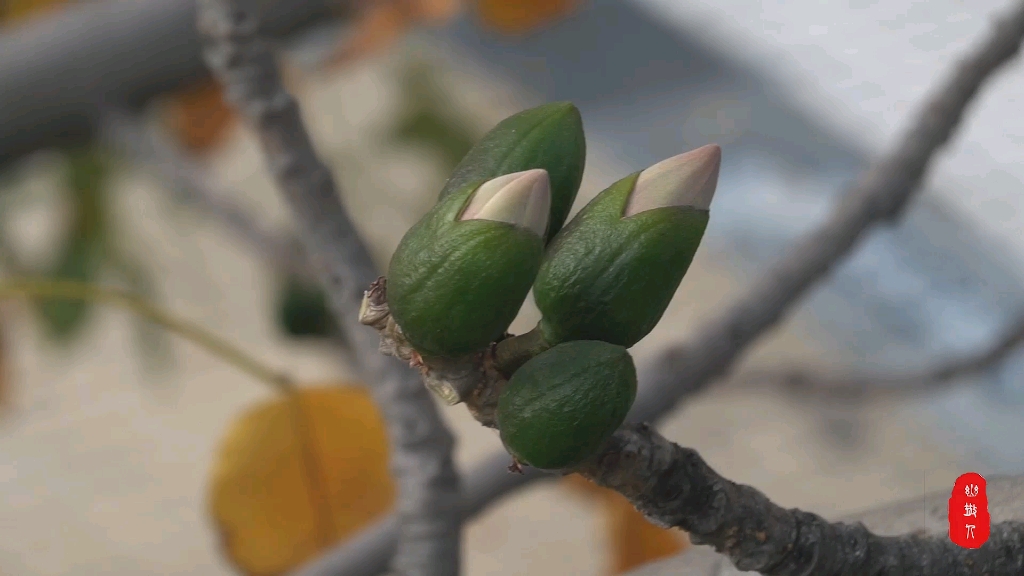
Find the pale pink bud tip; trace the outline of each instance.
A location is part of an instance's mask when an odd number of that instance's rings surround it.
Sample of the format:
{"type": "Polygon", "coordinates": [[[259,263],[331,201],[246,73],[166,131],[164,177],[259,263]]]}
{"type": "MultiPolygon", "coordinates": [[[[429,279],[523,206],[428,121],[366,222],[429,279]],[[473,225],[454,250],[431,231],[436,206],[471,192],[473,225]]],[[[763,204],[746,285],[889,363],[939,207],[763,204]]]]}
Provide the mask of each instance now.
{"type": "Polygon", "coordinates": [[[628,217],[651,209],[670,206],[691,207],[703,210],[708,210],[716,189],[721,161],[721,148],[717,145],[711,144],[664,160],[646,169],[639,175],[633,192],[628,200],[624,216],[628,217]]]}
{"type": "Polygon", "coordinates": [[[476,191],[459,220],[487,220],[504,222],[531,230],[540,236],[545,234],[548,222],[551,200],[549,176],[545,169],[533,169],[501,176],[484,183],[476,191]]]}

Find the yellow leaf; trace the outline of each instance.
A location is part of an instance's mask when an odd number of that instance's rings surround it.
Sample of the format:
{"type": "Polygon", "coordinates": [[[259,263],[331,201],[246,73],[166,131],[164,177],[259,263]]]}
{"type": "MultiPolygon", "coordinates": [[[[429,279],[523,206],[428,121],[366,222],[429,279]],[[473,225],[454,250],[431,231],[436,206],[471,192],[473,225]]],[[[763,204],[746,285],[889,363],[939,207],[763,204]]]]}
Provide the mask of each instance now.
{"type": "Polygon", "coordinates": [[[217,454],[209,488],[209,509],[222,537],[224,552],[244,574],[266,576],[285,573],[333,544],[348,537],[387,512],[393,504],[395,489],[387,467],[388,448],[383,422],[367,392],[361,386],[330,386],[301,389],[294,395],[264,403],[246,412],[230,426],[217,454]]]}
{"type": "Polygon", "coordinates": [[[652,524],[624,497],[612,490],[597,486],[576,474],[567,477],[565,481],[571,489],[597,501],[601,507],[606,518],[608,529],[608,547],[611,551],[612,574],[623,574],[644,564],[680,553],[688,547],[689,543],[684,531],[663,529],[652,524]]]}
{"type": "Polygon", "coordinates": [[[581,4],[581,0],[478,0],[476,7],[478,17],[484,25],[499,32],[512,35],[525,33],[534,30],[542,25],[570,15],[581,4]]]}
{"type": "Polygon", "coordinates": [[[166,126],[180,144],[192,152],[206,152],[216,147],[225,141],[235,123],[235,116],[232,109],[225,101],[220,86],[210,78],[190,85],[174,93],[169,100],[165,122],[166,126]]]}

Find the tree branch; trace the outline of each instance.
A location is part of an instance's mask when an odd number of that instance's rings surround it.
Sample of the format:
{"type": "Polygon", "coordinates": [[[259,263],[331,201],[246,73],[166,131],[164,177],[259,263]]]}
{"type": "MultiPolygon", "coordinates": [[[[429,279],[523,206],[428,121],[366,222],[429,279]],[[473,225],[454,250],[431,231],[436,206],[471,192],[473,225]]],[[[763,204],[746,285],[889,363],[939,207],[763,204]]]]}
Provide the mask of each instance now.
{"type": "Polygon", "coordinates": [[[625,495],[647,518],[664,527],[678,527],[687,531],[693,543],[710,545],[730,558],[739,570],[756,571],[766,576],[786,576],[812,574],[819,576],[850,576],[877,575],[924,576],[929,575],[960,576],[982,574],[1011,576],[1024,573],[1024,522],[1003,522],[992,526],[989,541],[977,550],[961,548],[945,537],[913,535],[890,537],[874,535],[861,524],[831,523],[812,513],[779,507],[754,488],[729,481],[712,470],[694,450],[681,447],[665,439],[646,424],[624,426],[597,456],[578,470],[586,478],[625,495]]]}
{"type": "MultiPolygon", "coordinates": [[[[394,553],[397,543],[399,518],[393,513],[352,538],[292,572],[288,576],[374,576],[385,571],[389,560],[394,553]]],[[[485,458],[471,470],[463,475],[464,491],[464,519],[473,518],[495,502],[537,481],[552,481],[558,477],[531,468],[525,469],[523,474],[508,474],[509,455],[503,451],[498,451],[485,458]]]]}
{"type": "MultiPolygon", "coordinates": [[[[648,372],[630,416],[631,421],[649,421],[670,412],[680,401],[705,389],[715,378],[725,373],[747,346],[777,323],[810,287],[825,276],[873,224],[895,219],[918,185],[936,150],[948,140],[967,106],[988,76],[1018,53],[1024,32],[1024,2],[1018,2],[1011,12],[996,22],[993,35],[959,64],[949,79],[938,87],[907,134],[897,142],[891,153],[869,169],[846,193],[827,221],[797,242],[785,258],[771,268],[746,295],[697,332],[690,344],[664,352],[648,372]]],[[[380,524],[371,538],[355,540],[361,546],[343,545],[296,573],[305,576],[348,576],[358,574],[375,574],[392,534],[386,524],[380,524]]],[[[590,473],[592,477],[626,493],[653,480],[648,471],[605,453],[590,473]],[[614,464],[624,467],[623,475],[617,475],[614,464]],[[640,476],[631,476],[624,471],[631,470],[640,476]]],[[[814,545],[813,537],[836,535],[801,513],[800,545],[814,545]]],[[[619,449],[644,449],[645,444],[631,443],[640,430],[649,435],[650,429],[627,426],[612,440],[619,449]]],[[[664,441],[658,456],[680,457],[682,468],[694,465],[696,454],[664,441]]],[[[469,485],[488,473],[490,462],[469,474],[469,485]]],[[[366,323],[386,328],[386,314],[366,323]]],[[[709,535],[698,521],[692,525],[699,537],[709,535]]],[[[747,565],[760,562],[759,558],[743,556],[739,561],[747,565]]],[[[683,493],[662,493],[668,503],[683,493]]],[[[1012,538],[1009,533],[993,531],[993,538],[1012,538]]],[[[483,369],[479,378],[482,383],[501,381],[487,378],[483,369]]],[[[877,542],[884,540],[855,533],[866,541],[877,542]]],[[[723,540],[723,549],[743,551],[723,540]]],[[[698,520],[705,510],[692,510],[698,520]]],[[[790,564],[779,564],[768,568],[781,569],[790,564]]],[[[924,558],[919,567],[932,561],[924,558]]],[[[660,489],[672,491],[672,485],[660,489]]],[[[799,560],[787,557],[784,562],[799,560]]]]}
{"type": "Polygon", "coordinates": [[[166,136],[146,126],[142,120],[130,112],[112,107],[101,108],[104,139],[122,152],[151,167],[174,192],[178,201],[200,207],[226,228],[244,240],[279,273],[312,277],[313,273],[297,239],[287,235],[276,234],[263,225],[242,206],[232,200],[231,194],[214,184],[216,180],[202,165],[180,149],[166,136]]]}
{"type": "Polygon", "coordinates": [[[770,268],[743,297],[697,331],[689,343],[665,352],[658,360],[654,379],[649,384],[658,392],[647,402],[634,405],[633,414],[636,420],[647,420],[664,409],[671,409],[681,400],[703,390],[728,370],[747,347],[781,320],[810,287],[826,276],[857,243],[871,226],[897,218],[919,184],[937,149],[948,141],[969,103],[992,73],[1018,54],[1024,31],[1024,2],[1016,2],[1009,13],[998,19],[989,38],[962,59],[947,79],[933,90],[907,133],[896,142],[890,153],[868,169],[843,196],[839,204],[825,222],[796,242],[783,259],[770,268]]]}
{"type": "Polygon", "coordinates": [[[338,197],[331,174],[316,155],[294,99],[284,89],[273,55],[257,35],[258,24],[252,1],[243,0],[199,0],[198,25],[205,44],[204,55],[216,78],[225,86],[228,97],[250,121],[258,134],[270,171],[299,222],[305,247],[320,276],[341,326],[361,362],[359,368],[387,422],[392,452],[392,471],[399,484],[399,539],[392,567],[399,574],[454,576],[459,570],[461,503],[458,480],[451,457],[454,442],[433,401],[415,374],[396,361],[378,354],[377,335],[361,326],[356,317],[364,287],[378,275],[371,259],[338,197]]]}
{"type": "Polygon", "coordinates": [[[737,375],[733,380],[739,385],[746,387],[762,387],[766,383],[774,383],[802,396],[813,395],[825,398],[857,396],[903,396],[941,390],[956,383],[960,379],[990,369],[1018,349],[1024,341],[1024,316],[1016,320],[988,347],[976,353],[967,355],[915,372],[893,375],[873,375],[861,373],[842,375],[818,373],[808,369],[796,368],[756,371],[737,375]]]}
{"type": "Polygon", "coordinates": [[[294,389],[292,379],[287,375],[271,367],[232,343],[196,323],[177,316],[138,295],[118,289],[85,282],[44,278],[20,277],[0,281],[0,299],[18,297],[78,300],[103,303],[121,307],[156,324],[206,350],[218,358],[283,393],[291,393],[294,389]]]}

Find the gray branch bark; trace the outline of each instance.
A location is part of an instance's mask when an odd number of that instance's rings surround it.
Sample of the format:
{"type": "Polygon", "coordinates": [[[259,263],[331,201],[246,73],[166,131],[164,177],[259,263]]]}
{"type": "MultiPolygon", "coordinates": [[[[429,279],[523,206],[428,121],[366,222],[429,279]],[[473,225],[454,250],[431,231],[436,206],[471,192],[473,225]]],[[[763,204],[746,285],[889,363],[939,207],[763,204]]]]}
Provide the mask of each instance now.
{"type": "Polygon", "coordinates": [[[803,397],[811,396],[823,399],[861,397],[875,398],[935,392],[956,384],[961,379],[994,367],[1020,348],[1024,340],[1024,316],[1013,322],[990,346],[976,353],[953,359],[919,371],[902,374],[875,374],[858,373],[843,375],[826,374],[799,367],[737,374],[733,380],[736,385],[751,387],[763,387],[765,383],[773,383],[803,397]]]}
{"type": "Polygon", "coordinates": [[[451,576],[458,574],[460,559],[461,494],[451,455],[454,441],[417,374],[396,361],[379,354],[376,334],[359,324],[357,317],[363,288],[378,276],[371,259],[338,196],[331,173],[316,155],[294,99],[284,90],[273,55],[257,34],[258,20],[252,2],[245,0],[199,0],[198,25],[205,43],[204,57],[217,78],[225,87],[228,97],[256,129],[270,171],[301,226],[301,237],[326,289],[339,322],[360,362],[359,367],[387,422],[391,443],[392,471],[399,484],[398,515],[398,547],[390,567],[402,575],[451,576]]]}
{"type": "MultiPolygon", "coordinates": [[[[805,236],[736,303],[698,331],[690,344],[666,351],[644,375],[644,383],[630,416],[631,421],[653,421],[671,411],[681,401],[703,390],[726,371],[754,340],[773,327],[810,287],[823,278],[874,224],[895,220],[916,189],[936,150],[948,141],[968,105],[989,76],[1018,53],[1024,33],[1024,2],[1018,2],[1010,13],[998,20],[990,37],[961,61],[948,79],[934,90],[908,133],[898,140],[890,153],[871,167],[847,192],[826,222],[805,236]]],[[[302,576],[347,576],[376,574],[392,548],[394,523],[384,522],[369,533],[335,549],[296,572],[302,576]]],[[[496,469],[494,460],[507,459],[507,455],[496,455],[468,475],[467,485],[475,487],[496,469]]],[[[543,475],[534,472],[507,486],[511,490],[543,475]]],[[[633,478],[638,484],[647,481],[648,477],[633,478]]]]}
{"type": "MultiPolygon", "coordinates": [[[[939,537],[946,537],[948,530],[948,501],[951,489],[948,487],[899,502],[891,502],[843,519],[847,523],[862,522],[868,529],[877,534],[893,536],[917,531],[939,537]]],[[[629,573],[628,576],[755,576],[755,572],[742,572],[733,566],[727,559],[708,546],[695,546],[684,553],[667,559],[649,564],[629,573]]],[[[986,477],[988,499],[990,503],[991,520],[995,523],[1024,519],[1024,475],[986,477]]]]}
{"type": "MultiPolygon", "coordinates": [[[[0,166],[42,148],[85,145],[93,139],[101,127],[97,106],[104,102],[137,110],[157,96],[208,76],[201,55],[201,46],[195,26],[196,12],[195,0],[97,0],[66,7],[52,16],[0,33],[0,40],[0,100],[0,166]]],[[[261,32],[268,37],[281,38],[328,19],[342,16],[353,0],[255,0],[264,16],[261,32]]]]}
{"type": "Polygon", "coordinates": [[[1024,522],[1008,521],[992,525],[989,540],[977,550],[961,548],[945,537],[919,535],[879,536],[869,531],[863,524],[831,523],[812,513],[780,507],[752,487],[731,482],[714,472],[693,449],[683,448],[663,438],[647,424],[624,426],[593,461],[578,471],[596,483],[615,490],[627,497],[645,516],[663,527],[678,527],[687,531],[692,543],[710,545],[729,558],[740,571],[756,571],[765,576],[793,576],[811,574],[818,576],[921,576],[1024,575],[1024,522]]]}

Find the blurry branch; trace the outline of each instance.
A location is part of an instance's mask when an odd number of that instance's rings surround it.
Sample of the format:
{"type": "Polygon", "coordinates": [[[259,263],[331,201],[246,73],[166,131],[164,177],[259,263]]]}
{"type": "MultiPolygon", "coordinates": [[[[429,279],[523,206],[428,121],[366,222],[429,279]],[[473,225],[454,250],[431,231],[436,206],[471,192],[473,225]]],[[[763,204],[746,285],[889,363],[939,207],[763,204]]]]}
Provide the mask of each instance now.
{"type": "Polygon", "coordinates": [[[165,183],[173,189],[179,201],[198,207],[249,244],[252,249],[279,273],[313,277],[308,261],[296,238],[272,232],[242,206],[232,200],[230,191],[217,187],[215,177],[164,134],[147,126],[141,118],[127,111],[105,107],[103,114],[104,137],[120,151],[153,168],[165,183]]]}
{"type": "MultiPolygon", "coordinates": [[[[291,572],[288,576],[347,576],[354,575],[371,576],[384,573],[397,545],[400,521],[396,513],[391,514],[340,545],[291,572]]],[[[532,468],[525,468],[522,475],[508,473],[509,455],[502,450],[488,456],[463,475],[464,519],[473,518],[495,502],[536,481],[557,479],[559,478],[532,468]]]]}
{"type": "Polygon", "coordinates": [[[203,37],[206,62],[225,89],[228,98],[250,122],[258,135],[269,170],[299,223],[300,236],[324,286],[339,322],[359,361],[358,367],[388,425],[393,473],[399,485],[398,511],[399,519],[398,549],[390,566],[401,575],[456,576],[460,568],[461,493],[452,458],[454,440],[418,375],[399,362],[378,353],[378,336],[360,324],[357,317],[364,289],[379,275],[340,199],[331,173],[317,157],[293,97],[283,88],[279,69],[269,48],[259,36],[257,15],[247,0],[199,0],[198,29],[203,37]]]}
{"type": "Polygon", "coordinates": [[[0,266],[8,276],[23,276],[28,275],[30,268],[26,261],[22,257],[13,247],[7,233],[6,227],[0,222],[0,266]]]}
{"type": "MultiPolygon", "coordinates": [[[[196,8],[194,0],[93,0],[63,7],[58,13],[0,32],[0,166],[36,150],[49,147],[73,147],[88,143],[100,129],[97,103],[112,102],[137,111],[156,96],[178,89],[209,75],[202,61],[199,37],[195,28],[196,8]]],[[[257,0],[265,24],[260,32],[274,38],[286,37],[308,27],[347,15],[342,8],[357,0],[257,0]]]]}
{"type": "Polygon", "coordinates": [[[126,309],[157,324],[207,350],[218,357],[282,392],[288,392],[292,389],[291,379],[227,341],[196,324],[178,317],[136,295],[118,289],[104,287],[88,283],[63,280],[33,279],[22,278],[0,282],[0,299],[18,297],[81,300],[118,306],[126,309]]]}
{"type": "MultiPolygon", "coordinates": [[[[824,223],[795,243],[786,257],[772,267],[747,294],[699,331],[691,344],[666,351],[643,374],[643,383],[631,414],[631,421],[654,421],[670,412],[678,403],[705,389],[731,366],[748,345],[774,325],[813,284],[822,279],[851,248],[871,225],[895,219],[918,185],[935,151],[948,140],[970,101],[990,74],[1017,54],[1024,34],[1024,2],[1016,3],[1013,11],[996,22],[992,36],[959,63],[949,78],[932,92],[919,116],[889,154],[869,168],[852,187],[824,223]]],[[[594,461],[601,465],[588,475],[599,483],[625,493],[629,485],[656,488],[672,502],[654,502],[644,499],[645,494],[625,494],[646,513],[655,512],[654,506],[685,503],[684,510],[675,510],[670,520],[683,522],[704,542],[715,544],[718,550],[729,552],[734,562],[746,566],[765,565],[764,542],[772,542],[774,553],[817,544],[815,537],[832,537],[841,533],[816,516],[799,513],[780,517],[778,508],[755,490],[718,478],[695,453],[671,444],[649,429],[627,426],[613,437],[611,445],[624,451],[603,453],[594,461]],[[721,514],[746,514],[745,527],[757,526],[750,539],[727,539],[727,533],[709,539],[721,525],[701,522],[710,506],[718,507],[721,514]],[[748,495],[758,506],[724,511],[721,507],[729,503],[725,493],[738,491],[748,495]],[[703,491],[702,498],[693,498],[689,488],[710,481],[728,492],[703,491]],[[637,465],[654,452],[669,459],[657,468],[641,468],[637,465]],[[799,533],[793,529],[803,524],[814,531],[799,533]],[[641,476],[629,477],[630,469],[641,476]]],[[[347,576],[379,574],[393,548],[399,520],[392,517],[350,542],[346,542],[295,572],[295,576],[347,576]]],[[[489,481],[498,461],[508,462],[508,454],[496,454],[466,476],[467,494],[483,489],[483,483],[489,481]]],[[[777,574],[808,573],[788,563],[801,560],[811,562],[818,558],[810,548],[801,548],[799,553],[776,559],[777,574]]],[[[951,552],[932,539],[923,545],[913,539],[870,539],[890,544],[914,546],[915,552],[951,552]]],[[[493,499],[544,475],[531,470],[529,474],[509,481],[489,494],[493,499]]],[[[837,563],[835,572],[821,566],[816,574],[860,574],[868,571],[840,571],[837,563]]],[[[908,567],[908,574],[944,574],[956,571],[923,572],[923,564],[908,567]]],[[[667,517],[653,517],[671,525],[667,517]]],[[[480,509],[473,507],[466,511],[469,515],[480,509]]],[[[1018,539],[1023,538],[1024,528],[1019,528],[1018,539]]],[[[868,538],[858,531],[856,538],[868,538]]]]}
{"type": "Polygon", "coordinates": [[[733,379],[733,385],[751,388],[772,384],[782,386],[785,390],[802,396],[819,395],[825,398],[851,395],[869,397],[916,394],[940,390],[956,383],[962,378],[988,370],[1002,361],[1024,344],[1024,316],[1014,321],[1009,328],[988,347],[976,353],[941,363],[936,366],[911,373],[894,375],[873,375],[861,373],[842,375],[823,373],[797,367],[787,369],[761,370],[738,374],[733,379]]]}

